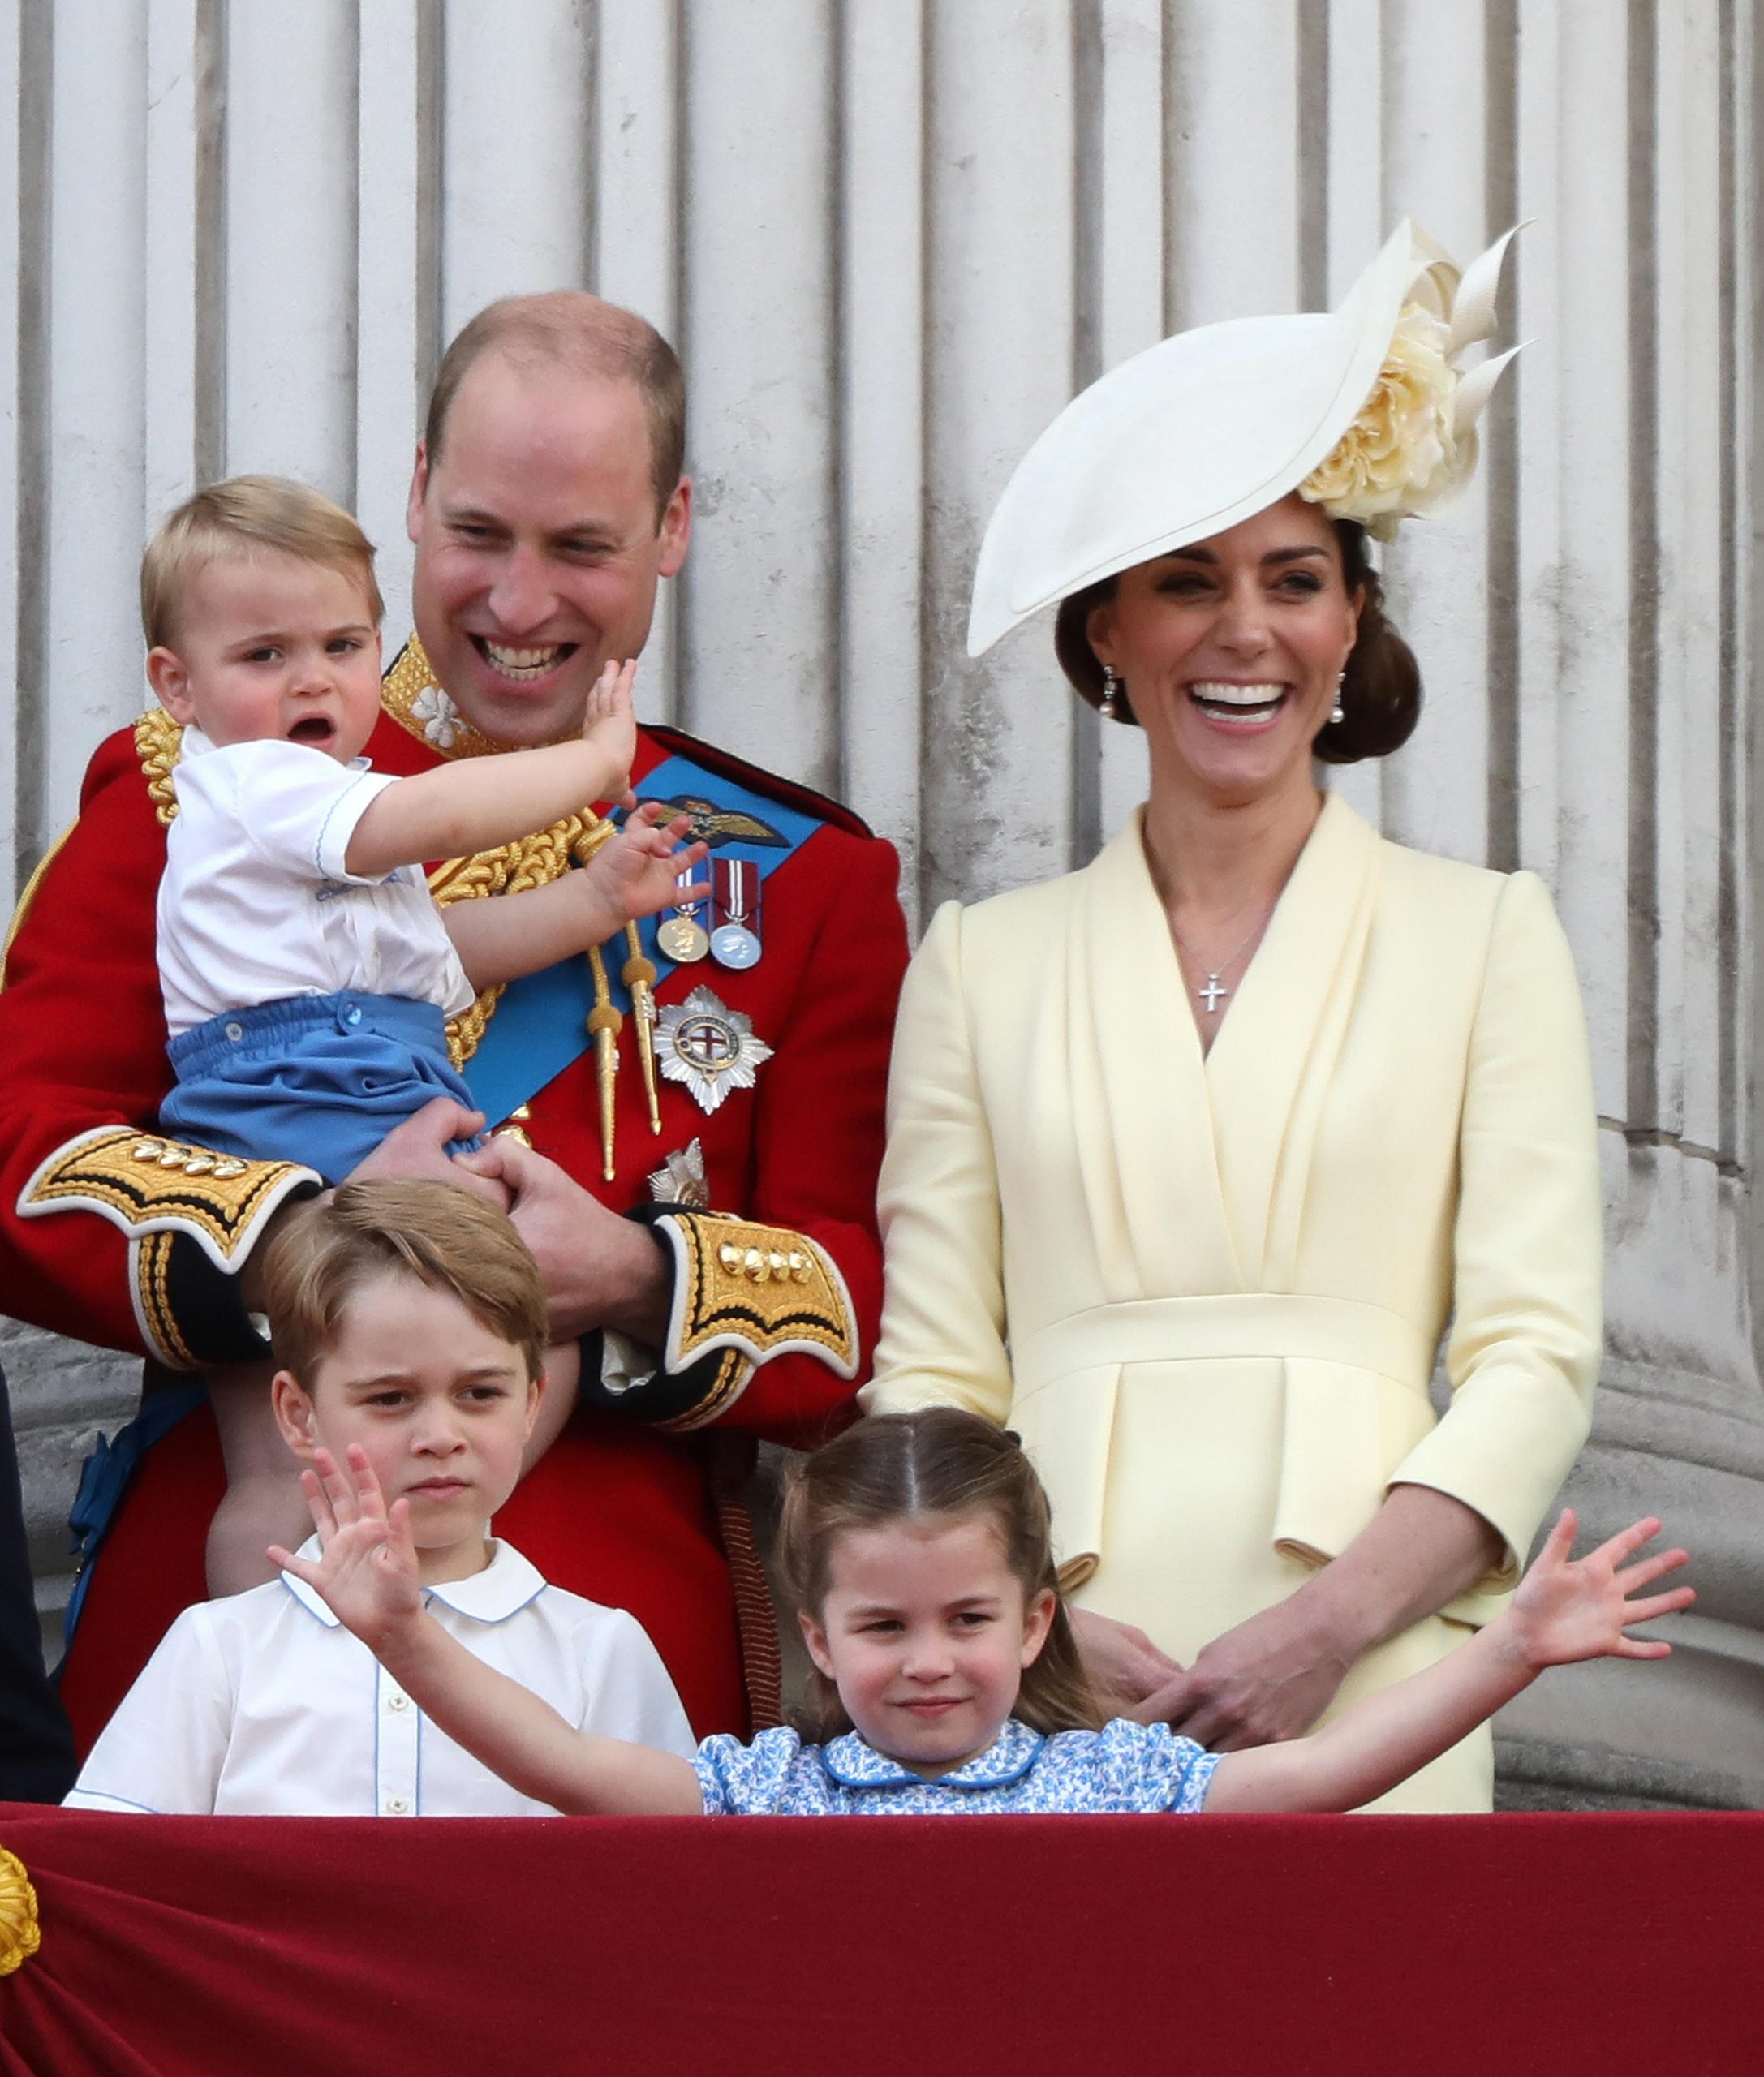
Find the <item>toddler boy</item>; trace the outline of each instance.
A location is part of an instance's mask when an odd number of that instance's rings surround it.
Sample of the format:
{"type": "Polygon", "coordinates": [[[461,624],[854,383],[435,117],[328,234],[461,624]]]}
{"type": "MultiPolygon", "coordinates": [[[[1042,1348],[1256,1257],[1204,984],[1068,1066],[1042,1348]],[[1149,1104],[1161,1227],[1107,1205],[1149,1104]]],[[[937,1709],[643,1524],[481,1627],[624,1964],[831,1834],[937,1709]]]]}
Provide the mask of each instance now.
{"type": "MultiPolygon", "coordinates": [[[[359,755],[380,715],[381,604],[371,546],[351,516],[305,485],[248,475],[201,490],[169,517],[146,549],[140,585],[150,684],[183,731],[157,911],[159,967],[176,1086],[161,1111],[163,1129],[223,1155],[297,1159],[335,1183],[350,1174],[395,1126],[437,1096],[476,1115],[469,1088],[450,1062],[445,1026],[481,991],[603,942],[627,922],[680,899],[676,876],[703,855],[703,845],[673,854],[687,823],[654,806],[637,810],[585,865],[540,889],[437,907],[422,866],[513,842],[597,801],[625,796],[636,740],[629,694],[635,664],[609,665],[592,694],[580,740],[493,757],[463,759],[403,780],[373,773],[359,755]]],[[[263,1367],[215,1372],[209,1381],[230,1483],[208,1539],[210,1593],[234,1592],[267,1578],[266,1546],[296,1538],[306,1521],[293,1472],[269,1415],[263,1367]]],[[[553,1352],[551,1397],[533,1456],[554,1437],[574,1401],[575,1350],[553,1352]]]]}
{"type": "MultiPolygon", "coordinates": [[[[548,1302],[536,1264],[505,1215],[481,1197],[444,1182],[355,1182],[294,1208],[265,1246],[262,1297],[282,1363],[271,1387],[275,1417],[290,1448],[308,1461],[321,1447],[344,1462],[351,1443],[364,1450],[389,1499],[405,1500],[428,1612],[475,1656],[539,1694],[579,1728],[690,1756],[695,1748],[682,1709],[658,1655],[635,1619],[551,1587],[518,1552],[489,1538],[490,1519],[513,1488],[541,1398],[548,1302]]],[[[550,1807],[518,1794],[436,1728],[308,1586],[286,1573],[265,1586],[183,1611],[97,1741],[67,1802],[74,1807],[162,1813],[550,1815],[550,1807]]]]}

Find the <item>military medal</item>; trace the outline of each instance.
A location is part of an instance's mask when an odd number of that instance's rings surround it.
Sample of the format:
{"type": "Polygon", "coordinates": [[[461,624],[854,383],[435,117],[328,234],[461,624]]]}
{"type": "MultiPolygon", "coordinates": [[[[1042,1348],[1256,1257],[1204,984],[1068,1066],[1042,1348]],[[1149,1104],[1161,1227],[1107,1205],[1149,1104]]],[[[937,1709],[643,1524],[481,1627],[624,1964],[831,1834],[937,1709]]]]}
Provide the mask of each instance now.
{"type": "MultiPolygon", "coordinates": [[[[656,935],[657,948],[671,961],[679,965],[701,961],[710,949],[710,939],[697,919],[698,901],[685,901],[676,905],[675,911],[659,926],[656,935]]],[[[689,871],[677,876],[677,885],[683,888],[694,884],[694,873],[689,871]]]]}
{"type": "Polygon", "coordinates": [[[731,1090],[752,1088],[758,1065],[772,1057],[772,1049],[754,1034],[751,1018],[728,1008],[709,987],[702,985],[693,989],[684,1002],[661,1008],[656,1036],[659,1065],[664,1078],[684,1084],[697,1104],[708,1114],[716,1111],[731,1090]]]}
{"type": "Polygon", "coordinates": [[[742,971],[757,964],[763,952],[759,926],[761,875],[757,867],[747,861],[720,858],[713,861],[713,916],[723,918],[711,931],[709,946],[712,956],[725,968],[742,971]]]}

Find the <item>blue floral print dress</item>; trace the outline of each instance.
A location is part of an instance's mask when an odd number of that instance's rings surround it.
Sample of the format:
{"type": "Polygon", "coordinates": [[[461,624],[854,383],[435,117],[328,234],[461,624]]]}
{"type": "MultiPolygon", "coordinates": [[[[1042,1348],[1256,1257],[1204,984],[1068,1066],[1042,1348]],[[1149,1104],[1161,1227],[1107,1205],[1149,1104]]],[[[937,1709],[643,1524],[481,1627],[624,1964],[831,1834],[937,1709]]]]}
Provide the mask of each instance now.
{"type": "Polygon", "coordinates": [[[942,1778],[929,1781],[878,1752],[854,1731],[823,1746],[806,1743],[789,1728],[767,1729],[748,1744],[725,1734],[703,1740],[695,1762],[708,1815],[874,1815],[1196,1813],[1203,1808],[1217,1757],[1164,1726],[1113,1719],[1101,1731],[1070,1731],[1048,1737],[1011,1718],[991,1748],[942,1778]]]}

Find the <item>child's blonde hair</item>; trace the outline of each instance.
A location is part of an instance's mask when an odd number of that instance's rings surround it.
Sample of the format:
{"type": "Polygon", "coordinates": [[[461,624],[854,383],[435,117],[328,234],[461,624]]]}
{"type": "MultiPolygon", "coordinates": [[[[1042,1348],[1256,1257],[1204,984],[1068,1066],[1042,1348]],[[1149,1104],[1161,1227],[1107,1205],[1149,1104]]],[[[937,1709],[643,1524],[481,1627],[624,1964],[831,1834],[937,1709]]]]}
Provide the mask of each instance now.
{"type": "Polygon", "coordinates": [[[389,1275],[408,1276],[454,1297],[490,1332],[521,1351],[530,1378],[543,1371],[549,1333],[548,1301],[537,1264],[506,1213],[480,1194],[444,1181],[379,1179],[342,1184],[329,1194],[299,1204],[280,1220],[265,1250],[257,1284],[258,1300],[268,1318],[276,1361],[312,1392],[315,1370],[336,1340],[346,1307],[359,1287],[389,1275]]]}
{"type": "Polygon", "coordinates": [[[190,585],[201,570],[222,559],[247,559],[269,551],[341,571],[359,581],[375,626],[383,617],[384,604],[374,574],[375,549],[353,516],[320,492],[290,479],[247,474],[206,487],[167,516],[148,543],[140,570],[142,626],[148,649],[174,644],[179,609],[190,585]]]}
{"type": "MultiPolygon", "coordinates": [[[[1028,1602],[1044,1589],[1055,1594],[1055,1615],[1042,1651],[1024,1673],[1013,1714],[1043,1734],[1100,1727],[1108,1716],[1083,1667],[1058,1585],[1046,1494],[1014,1435],[959,1408],[940,1408],[863,1419],[798,1465],[786,1487],[780,1523],[777,1556],[784,1582],[797,1608],[819,1617],[828,1588],[833,1545],[845,1531],[927,1517],[986,1517],[996,1529],[1008,1566],[1028,1602]]],[[[798,1722],[804,1735],[823,1741],[853,1728],[833,1681],[815,1669],[798,1722]]]]}

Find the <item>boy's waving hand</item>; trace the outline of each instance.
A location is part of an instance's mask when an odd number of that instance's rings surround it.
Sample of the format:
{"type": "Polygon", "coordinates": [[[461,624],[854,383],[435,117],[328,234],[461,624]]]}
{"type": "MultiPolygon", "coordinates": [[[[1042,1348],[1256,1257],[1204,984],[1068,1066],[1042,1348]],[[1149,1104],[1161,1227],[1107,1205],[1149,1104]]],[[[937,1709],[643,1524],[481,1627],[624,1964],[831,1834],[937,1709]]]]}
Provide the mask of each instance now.
{"type": "Polygon", "coordinates": [[[273,1546],[268,1553],[273,1563],[316,1589],[343,1623],[378,1655],[385,1640],[421,1617],[424,1607],[416,1555],[409,1527],[409,1502],[401,1499],[387,1512],[380,1481],[359,1443],[348,1447],[349,1474],[343,1473],[328,1449],[316,1449],[312,1468],[302,1473],[302,1485],[321,1544],[321,1556],[314,1561],[273,1546]]]}

